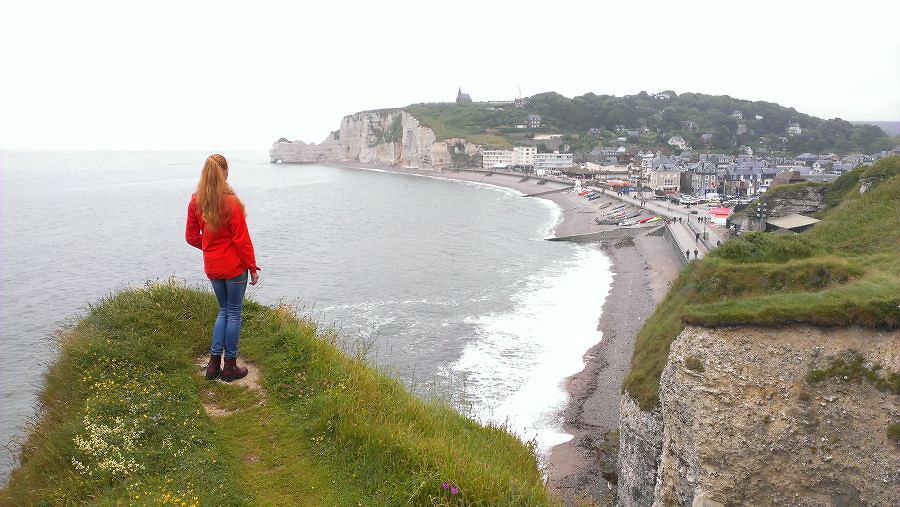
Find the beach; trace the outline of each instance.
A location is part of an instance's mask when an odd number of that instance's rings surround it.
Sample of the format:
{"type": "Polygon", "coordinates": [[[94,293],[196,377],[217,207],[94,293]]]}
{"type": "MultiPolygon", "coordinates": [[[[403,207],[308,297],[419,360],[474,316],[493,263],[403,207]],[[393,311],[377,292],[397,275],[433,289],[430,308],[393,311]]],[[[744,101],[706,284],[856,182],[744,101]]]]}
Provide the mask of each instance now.
{"type": "MultiPolygon", "coordinates": [[[[602,339],[584,354],[584,370],[567,379],[565,387],[570,399],[562,414],[564,431],[573,435],[571,440],[552,448],[547,461],[547,471],[551,486],[568,505],[590,499],[599,501],[610,500],[612,492],[603,476],[614,482],[617,443],[618,413],[622,382],[630,367],[636,333],[667,293],[670,284],[676,277],[682,262],[672,247],[661,234],[638,233],[624,238],[597,244],[612,261],[613,283],[603,305],[597,308],[598,328],[602,333],[602,339]]],[[[334,162],[326,164],[341,167],[378,170],[484,183],[510,188],[528,195],[543,193],[540,197],[556,203],[562,211],[561,220],[554,229],[553,235],[562,238],[615,230],[616,226],[598,226],[593,219],[602,213],[597,209],[605,202],[618,199],[614,193],[591,202],[565,189],[566,184],[550,181],[538,185],[539,178],[480,171],[435,171],[397,168],[350,162],[334,162]]],[[[658,226],[645,231],[659,231],[658,226]]]]}

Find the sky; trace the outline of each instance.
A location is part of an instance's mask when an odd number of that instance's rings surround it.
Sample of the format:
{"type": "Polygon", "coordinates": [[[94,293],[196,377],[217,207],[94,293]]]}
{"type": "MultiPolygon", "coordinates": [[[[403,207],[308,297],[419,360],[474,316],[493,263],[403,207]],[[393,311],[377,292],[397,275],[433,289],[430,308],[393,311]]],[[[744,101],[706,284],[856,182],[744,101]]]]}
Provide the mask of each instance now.
{"type": "Polygon", "coordinates": [[[620,96],[671,89],[775,102],[821,118],[900,121],[900,41],[896,28],[900,3],[883,1],[823,2],[758,0],[751,2],[717,1],[474,1],[206,2],[199,1],[111,2],[1,2],[0,7],[0,149],[163,150],[267,150],[277,138],[320,142],[339,125],[342,116],[363,110],[454,100],[459,86],[475,100],[501,100],[553,90],[570,97],[590,92],[620,96]]]}

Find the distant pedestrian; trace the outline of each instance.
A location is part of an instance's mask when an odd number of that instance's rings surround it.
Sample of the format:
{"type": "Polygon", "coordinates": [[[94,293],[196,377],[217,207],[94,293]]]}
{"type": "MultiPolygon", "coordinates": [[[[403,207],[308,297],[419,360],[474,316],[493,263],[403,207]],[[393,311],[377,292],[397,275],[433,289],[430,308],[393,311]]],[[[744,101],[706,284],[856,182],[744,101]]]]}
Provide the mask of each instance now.
{"type": "Polygon", "coordinates": [[[689,261],[690,257],[690,250],[686,250],[686,257],[689,261]]]}
{"type": "Polygon", "coordinates": [[[719,240],[717,240],[716,245],[717,247],[721,245],[721,241],[719,240]]]}
{"type": "Polygon", "coordinates": [[[694,249],[694,258],[697,259],[698,257],[698,250],[696,249],[694,249]]]}
{"type": "Polygon", "coordinates": [[[700,233],[699,232],[695,232],[695,242],[699,242],[699,237],[700,233]]]}

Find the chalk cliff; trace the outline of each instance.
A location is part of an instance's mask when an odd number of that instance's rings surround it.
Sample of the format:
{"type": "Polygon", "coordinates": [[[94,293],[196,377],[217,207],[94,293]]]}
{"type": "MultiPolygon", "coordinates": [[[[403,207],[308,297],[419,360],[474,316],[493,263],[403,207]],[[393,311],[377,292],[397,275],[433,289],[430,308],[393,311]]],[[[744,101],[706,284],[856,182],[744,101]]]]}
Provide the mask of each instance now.
{"type": "Polygon", "coordinates": [[[309,163],[332,161],[355,161],[383,165],[428,169],[445,167],[450,164],[453,152],[471,156],[480,154],[481,146],[456,138],[439,140],[432,129],[420,124],[419,120],[403,110],[361,112],[346,116],[341,121],[340,129],[331,134],[320,144],[307,144],[300,141],[293,142],[283,139],[276,141],[270,151],[270,162],[286,162],[309,163]]]}
{"type": "Polygon", "coordinates": [[[894,505],[900,486],[900,447],[887,436],[887,425],[900,421],[900,396],[888,390],[880,390],[867,380],[853,379],[851,373],[813,383],[806,377],[812,369],[826,370],[834,358],[853,356],[862,359],[862,366],[881,375],[900,371],[900,333],[863,329],[823,329],[804,327],[777,329],[741,328],[711,329],[688,326],[673,343],[660,383],[660,407],[650,413],[641,411],[626,393],[621,406],[618,499],[621,506],[817,505],[894,505]]]}

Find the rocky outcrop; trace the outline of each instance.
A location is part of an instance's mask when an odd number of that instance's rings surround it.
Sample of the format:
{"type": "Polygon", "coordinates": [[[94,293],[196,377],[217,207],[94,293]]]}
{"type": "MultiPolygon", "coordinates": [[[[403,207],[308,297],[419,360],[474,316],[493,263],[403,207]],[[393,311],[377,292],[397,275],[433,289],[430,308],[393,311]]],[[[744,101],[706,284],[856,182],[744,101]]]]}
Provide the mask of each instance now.
{"type": "Polygon", "coordinates": [[[659,417],[643,412],[625,395],[622,403],[619,496],[620,505],[694,506],[699,505],[894,505],[900,485],[900,447],[886,436],[888,424],[900,422],[900,395],[878,389],[866,380],[855,382],[844,375],[812,384],[806,378],[811,369],[827,369],[833,357],[842,357],[852,351],[868,369],[881,364],[881,374],[900,371],[900,333],[857,329],[790,328],[786,329],[712,329],[687,327],[672,344],[669,359],[661,377],[659,417]],[[658,458],[652,456],[659,421],[662,425],[658,458]],[[649,471],[655,471],[652,497],[647,497],[649,471]]]}
{"type": "Polygon", "coordinates": [[[301,141],[292,141],[282,138],[275,142],[270,152],[270,161],[273,163],[290,162],[301,163],[315,163],[333,160],[340,160],[342,156],[341,147],[332,134],[323,143],[319,144],[312,143],[308,144],[301,141]]]}
{"type": "Polygon", "coordinates": [[[626,393],[622,396],[620,406],[618,470],[618,504],[627,507],[643,507],[653,503],[657,472],[662,445],[663,427],[661,416],[658,410],[643,412],[632,398],[626,393]]]}
{"type": "Polygon", "coordinates": [[[320,144],[307,144],[299,141],[293,142],[283,139],[275,142],[270,152],[270,162],[297,162],[306,163],[330,161],[355,161],[373,164],[426,169],[439,168],[450,165],[454,152],[471,156],[480,155],[481,146],[470,143],[464,139],[452,139],[438,140],[433,130],[420,124],[419,120],[402,110],[360,112],[342,118],[341,127],[320,144]]]}
{"type": "Polygon", "coordinates": [[[820,184],[801,184],[788,187],[776,187],[770,192],[764,193],[762,199],[768,207],[768,216],[771,218],[789,215],[794,213],[804,215],[810,215],[823,210],[826,206],[824,196],[828,187],[820,184]]]}

